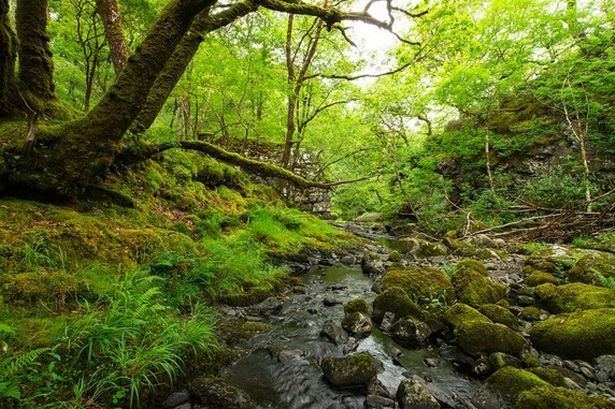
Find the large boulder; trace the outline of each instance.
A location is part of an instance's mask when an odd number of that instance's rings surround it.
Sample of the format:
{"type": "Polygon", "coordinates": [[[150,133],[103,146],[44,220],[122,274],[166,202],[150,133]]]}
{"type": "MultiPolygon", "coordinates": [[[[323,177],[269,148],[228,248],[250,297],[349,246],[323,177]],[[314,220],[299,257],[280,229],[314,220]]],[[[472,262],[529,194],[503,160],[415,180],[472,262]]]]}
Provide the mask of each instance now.
{"type": "Polygon", "coordinates": [[[408,253],[418,258],[426,258],[446,255],[448,251],[447,247],[444,244],[431,242],[422,239],[414,238],[405,238],[398,241],[396,247],[401,253],[408,254],[408,253]]]}
{"type": "Polygon", "coordinates": [[[534,346],[542,351],[573,359],[583,359],[588,360],[604,354],[615,354],[615,308],[580,311],[559,315],[538,323],[530,331],[530,338],[534,346]]]}
{"type": "Polygon", "coordinates": [[[457,270],[452,278],[452,284],[458,299],[462,302],[474,307],[484,304],[493,304],[502,299],[506,294],[506,287],[500,284],[494,282],[489,278],[483,265],[475,260],[465,260],[457,264],[457,270]]]}
{"type": "Polygon", "coordinates": [[[592,253],[581,257],[574,265],[568,273],[569,280],[573,282],[580,282],[590,284],[600,284],[600,276],[607,278],[611,277],[615,277],[615,255],[607,253],[592,253]]]}
{"type": "Polygon", "coordinates": [[[493,373],[477,390],[471,400],[478,409],[492,409],[513,408],[517,397],[523,392],[531,390],[535,388],[549,386],[549,384],[534,374],[528,371],[510,366],[506,366],[493,373]]]}
{"type": "Polygon", "coordinates": [[[560,279],[554,276],[553,274],[537,270],[533,270],[528,277],[524,280],[524,284],[529,287],[535,287],[544,284],[548,283],[556,285],[560,283],[560,279]]]}
{"type": "Polygon", "coordinates": [[[551,284],[542,284],[535,288],[534,296],[538,304],[545,309],[553,313],[570,312],[578,310],[591,309],[608,308],[615,304],[615,290],[581,283],[574,283],[558,286],[551,284]]]}
{"type": "Polygon", "coordinates": [[[425,344],[431,335],[431,329],[426,323],[410,318],[406,318],[404,319],[400,319],[391,326],[390,331],[393,338],[400,344],[407,347],[419,347],[425,344]]]}
{"type": "Polygon", "coordinates": [[[376,296],[372,305],[372,319],[376,325],[380,325],[386,313],[389,312],[394,314],[394,320],[409,316],[417,318],[421,316],[420,308],[413,302],[405,291],[399,287],[390,287],[376,296]]]}
{"type": "Polygon", "coordinates": [[[520,393],[516,402],[516,409],[551,409],[555,408],[560,409],[611,409],[615,408],[615,403],[602,397],[596,396],[590,397],[580,391],[576,391],[560,387],[541,386],[520,393]]]}
{"type": "Polygon", "coordinates": [[[438,298],[450,301],[454,299],[454,291],[449,278],[444,272],[438,269],[429,267],[424,267],[418,268],[415,267],[411,268],[395,268],[390,270],[383,276],[380,284],[383,291],[393,287],[398,287],[405,291],[408,296],[414,299],[424,300],[438,298]]]}
{"type": "Polygon", "coordinates": [[[471,307],[466,304],[460,303],[456,303],[445,311],[443,315],[444,320],[451,326],[455,328],[464,324],[465,323],[473,321],[487,322],[488,323],[492,321],[477,310],[471,307]]]}
{"type": "Polygon", "coordinates": [[[422,380],[416,376],[411,377],[413,378],[403,380],[399,386],[396,394],[400,409],[439,409],[440,405],[425,386],[422,380]]]}
{"type": "Polygon", "coordinates": [[[341,357],[325,357],[321,364],[322,371],[326,379],[334,386],[350,386],[365,385],[380,372],[381,366],[379,362],[371,355],[367,353],[358,353],[341,357]]]}
{"type": "Polygon", "coordinates": [[[345,304],[343,308],[346,315],[351,313],[358,312],[368,315],[369,313],[369,304],[365,300],[358,298],[349,301],[345,304]]]}
{"type": "Polygon", "coordinates": [[[517,329],[519,325],[518,320],[512,312],[506,308],[499,305],[493,304],[485,304],[478,307],[479,311],[484,315],[488,317],[491,321],[505,325],[513,329],[517,329]]]}
{"type": "Polygon", "coordinates": [[[463,323],[456,328],[455,332],[456,340],[461,349],[470,354],[498,352],[503,352],[515,355],[519,354],[525,345],[525,340],[521,334],[516,332],[504,325],[490,322],[486,322],[475,320],[463,323]]]}

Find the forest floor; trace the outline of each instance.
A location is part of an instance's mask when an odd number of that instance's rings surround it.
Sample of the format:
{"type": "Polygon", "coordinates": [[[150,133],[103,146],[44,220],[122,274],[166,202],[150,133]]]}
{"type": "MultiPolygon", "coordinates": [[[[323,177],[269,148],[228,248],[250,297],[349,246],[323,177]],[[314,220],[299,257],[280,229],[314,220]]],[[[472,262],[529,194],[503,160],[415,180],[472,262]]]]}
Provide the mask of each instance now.
{"type": "Polygon", "coordinates": [[[608,234],[562,246],[539,243],[520,244],[479,236],[461,239],[452,234],[429,242],[411,230],[408,237],[390,237],[383,223],[347,223],[339,227],[283,205],[272,189],[250,182],[241,172],[198,155],[174,152],[108,179],[108,186],[131,198],[132,207],[119,206],[103,199],[55,204],[9,197],[0,199],[0,372],[0,407],[56,407],[79,408],[115,407],[216,408],[235,407],[312,408],[411,407],[413,399],[426,399],[428,407],[490,408],[495,407],[542,408],[539,402],[549,402],[547,407],[606,408],[614,401],[615,345],[614,235],[608,234]]]}

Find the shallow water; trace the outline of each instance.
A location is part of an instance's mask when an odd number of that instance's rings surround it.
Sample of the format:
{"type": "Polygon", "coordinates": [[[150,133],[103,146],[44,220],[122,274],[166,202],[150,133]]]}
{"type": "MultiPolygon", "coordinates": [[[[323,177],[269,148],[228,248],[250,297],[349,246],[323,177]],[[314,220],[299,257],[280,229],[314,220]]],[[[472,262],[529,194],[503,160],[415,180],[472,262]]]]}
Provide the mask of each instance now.
{"type": "MultiPolygon", "coordinates": [[[[324,324],[330,321],[340,323],[343,317],[342,305],[327,307],[322,303],[325,296],[330,295],[343,302],[359,296],[370,303],[375,295],[371,290],[372,280],[362,274],[361,269],[335,266],[319,270],[304,276],[307,293],[293,295],[283,303],[282,308],[275,315],[266,315],[265,320],[274,324],[274,329],[270,332],[249,340],[246,345],[253,351],[224,371],[222,375],[226,380],[247,392],[260,405],[274,409],[325,408],[336,401],[348,408],[363,408],[364,391],[333,388],[323,378],[318,363],[326,355],[343,356],[343,347],[335,345],[319,335],[324,324]]],[[[394,393],[406,372],[419,375],[428,380],[430,389],[435,386],[441,394],[457,401],[469,399],[478,383],[470,380],[457,372],[449,362],[442,360],[438,368],[429,368],[422,362],[425,358],[438,356],[436,351],[428,348],[413,350],[403,348],[381,331],[375,329],[371,336],[360,341],[356,351],[368,351],[383,363],[384,369],[378,377],[389,391],[394,393]],[[391,357],[396,350],[403,354],[394,361],[391,357]]]]}

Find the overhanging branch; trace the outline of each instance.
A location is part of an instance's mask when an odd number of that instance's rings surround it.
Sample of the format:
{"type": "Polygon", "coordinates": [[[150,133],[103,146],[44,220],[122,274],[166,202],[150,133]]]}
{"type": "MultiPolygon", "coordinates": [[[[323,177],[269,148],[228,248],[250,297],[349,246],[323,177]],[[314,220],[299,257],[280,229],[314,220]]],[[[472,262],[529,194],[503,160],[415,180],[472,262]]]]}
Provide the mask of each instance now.
{"type": "Polygon", "coordinates": [[[246,172],[267,178],[277,178],[285,180],[297,187],[302,189],[315,188],[326,190],[330,190],[337,186],[356,182],[367,178],[362,178],[345,181],[340,181],[328,183],[310,180],[277,165],[248,158],[220,147],[204,141],[179,141],[165,143],[158,145],[141,147],[140,149],[136,150],[125,151],[117,157],[116,162],[126,164],[136,163],[149,159],[155,155],[171,149],[185,149],[200,152],[222,162],[239,167],[246,172]]]}

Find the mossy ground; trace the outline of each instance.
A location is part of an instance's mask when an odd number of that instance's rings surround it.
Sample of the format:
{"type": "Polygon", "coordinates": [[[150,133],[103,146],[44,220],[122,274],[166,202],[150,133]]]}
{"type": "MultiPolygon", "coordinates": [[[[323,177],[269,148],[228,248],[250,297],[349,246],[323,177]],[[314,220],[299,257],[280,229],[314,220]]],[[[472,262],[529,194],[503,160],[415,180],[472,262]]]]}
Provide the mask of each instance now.
{"type": "MultiPolygon", "coordinates": [[[[158,305],[179,321],[192,319],[196,306],[221,302],[243,304],[260,300],[283,284],[289,271],[273,262],[308,248],[327,250],[353,243],[353,239],[314,217],[285,207],[270,188],[252,183],[235,169],[193,153],[169,152],[161,162],[149,161],[109,178],[106,186],[131,197],[136,207],[126,208],[110,203],[83,200],[71,203],[53,204],[7,197],[0,199],[0,326],[0,343],[14,356],[22,355],[35,348],[57,348],[59,355],[65,348],[64,335],[73,322],[92,324],[92,319],[107,321],[106,313],[122,292],[127,278],[136,272],[145,277],[159,277],[143,304],[148,307],[158,305]]],[[[71,367],[72,372],[56,383],[25,373],[18,390],[45,389],[49,395],[33,397],[31,403],[70,399],[72,384],[76,382],[79,371],[71,367]]],[[[125,398],[103,394],[95,398],[102,403],[125,398]]],[[[209,317],[203,325],[212,326],[209,317]]],[[[190,344],[180,349],[191,350],[190,344]]],[[[104,364],[93,360],[92,365],[104,364]]]]}

